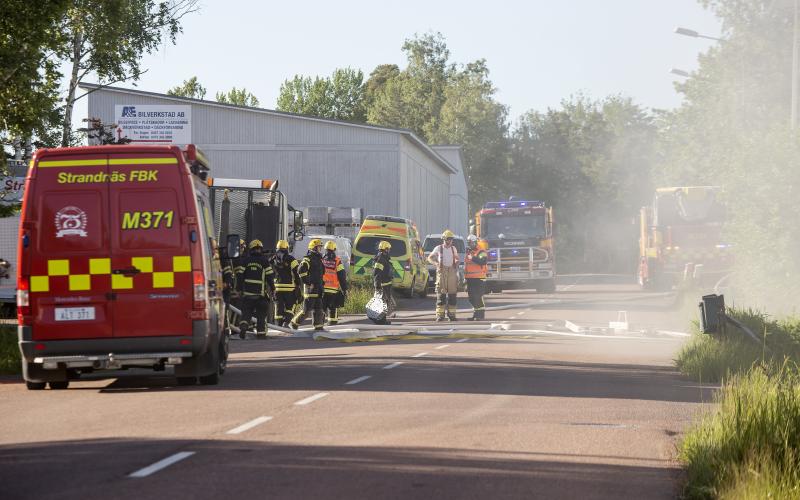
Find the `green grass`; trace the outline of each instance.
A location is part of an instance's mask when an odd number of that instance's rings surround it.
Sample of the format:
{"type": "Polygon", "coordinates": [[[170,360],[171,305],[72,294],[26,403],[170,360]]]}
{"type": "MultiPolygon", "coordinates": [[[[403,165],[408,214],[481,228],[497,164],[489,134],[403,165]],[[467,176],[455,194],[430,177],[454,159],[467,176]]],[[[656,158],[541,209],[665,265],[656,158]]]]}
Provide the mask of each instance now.
{"type": "Polygon", "coordinates": [[[765,314],[751,309],[729,309],[728,314],[746,325],[761,338],[760,346],[732,327],[728,327],[728,336],[721,338],[700,334],[698,324],[693,325],[694,336],[681,350],[676,360],[676,365],[680,371],[695,380],[706,382],[719,382],[732,375],[745,373],[754,365],[769,367],[773,370],[780,368],[787,359],[800,364],[800,317],[791,317],[779,320],[771,319],[765,314]]]}
{"type": "Polygon", "coordinates": [[[726,382],[717,398],[718,406],[717,410],[704,416],[687,434],[681,444],[680,457],[687,467],[687,482],[685,493],[687,498],[770,498],[766,493],[777,492],[772,498],[797,498],[800,480],[800,374],[796,364],[787,361],[777,372],[755,367],[745,373],[734,375],[726,382]]]}
{"type": "Polygon", "coordinates": [[[20,355],[17,336],[16,326],[8,325],[0,325],[0,373],[11,374],[15,374],[20,373],[21,369],[20,360],[20,355]]]}
{"type": "Polygon", "coordinates": [[[357,285],[349,287],[344,306],[339,310],[339,314],[365,314],[366,303],[372,298],[374,291],[371,287],[366,287],[357,285]]]}

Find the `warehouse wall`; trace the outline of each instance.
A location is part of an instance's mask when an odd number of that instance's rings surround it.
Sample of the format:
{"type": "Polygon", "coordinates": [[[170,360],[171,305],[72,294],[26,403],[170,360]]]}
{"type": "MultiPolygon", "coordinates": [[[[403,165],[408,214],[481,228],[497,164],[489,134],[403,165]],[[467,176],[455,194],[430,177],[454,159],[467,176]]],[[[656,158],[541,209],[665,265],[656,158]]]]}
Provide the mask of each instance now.
{"type": "Polygon", "coordinates": [[[450,185],[449,198],[450,214],[449,223],[450,229],[456,233],[465,237],[469,234],[468,222],[470,218],[468,203],[468,189],[461,150],[461,146],[449,145],[436,145],[431,148],[445,159],[458,172],[450,176],[450,185]]]}
{"type": "Polygon", "coordinates": [[[399,194],[400,216],[412,219],[416,222],[422,238],[427,234],[440,232],[448,226],[450,209],[449,204],[449,173],[413,144],[406,137],[401,137],[400,152],[400,177],[399,194]]]}

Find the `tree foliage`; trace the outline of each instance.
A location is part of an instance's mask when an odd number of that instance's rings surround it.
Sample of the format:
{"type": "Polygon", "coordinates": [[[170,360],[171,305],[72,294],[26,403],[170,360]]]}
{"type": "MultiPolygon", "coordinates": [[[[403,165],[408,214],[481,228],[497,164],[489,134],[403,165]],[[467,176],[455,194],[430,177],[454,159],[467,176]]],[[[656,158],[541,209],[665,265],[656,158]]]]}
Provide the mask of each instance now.
{"type": "Polygon", "coordinates": [[[215,98],[217,102],[237,105],[241,106],[256,107],[260,106],[258,98],[243,87],[240,89],[233,87],[229,92],[217,92],[215,98]]]}
{"type": "Polygon", "coordinates": [[[349,68],[341,68],[335,70],[331,76],[323,78],[317,77],[313,78],[295,75],[293,79],[285,81],[281,86],[277,103],[277,110],[313,116],[359,122],[366,122],[365,93],[366,89],[363,72],[349,68]]]}
{"type": "Polygon", "coordinates": [[[207,92],[206,88],[200,84],[196,76],[192,76],[190,79],[186,80],[180,85],[173,87],[166,92],[169,95],[203,100],[207,92]]]}

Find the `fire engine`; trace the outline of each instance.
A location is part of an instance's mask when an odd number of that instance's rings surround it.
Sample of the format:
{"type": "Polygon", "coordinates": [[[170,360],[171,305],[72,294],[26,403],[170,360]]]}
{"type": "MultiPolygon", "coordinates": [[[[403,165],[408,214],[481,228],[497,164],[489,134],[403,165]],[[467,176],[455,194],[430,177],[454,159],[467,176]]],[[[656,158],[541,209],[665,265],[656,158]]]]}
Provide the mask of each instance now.
{"type": "Polygon", "coordinates": [[[729,271],[733,263],[730,245],[725,242],[722,231],[726,216],[725,208],[718,200],[720,188],[716,186],[689,186],[685,187],[667,187],[657,189],[651,206],[643,207],[640,212],[640,224],[638,282],[645,289],[667,289],[678,283],[685,274],[700,274],[704,277],[722,276],[729,271]]]}
{"type": "Polygon", "coordinates": [[[487,289],[494,291],[501,291],[505,288],[518,288],[529,286],[542,293],[551,293],[555,291],[555,249],[553,235],[553,209],[541,201],[510,201],[488,202],[475,216],[475,228],[476,234],[488,251],[487,289]]]}

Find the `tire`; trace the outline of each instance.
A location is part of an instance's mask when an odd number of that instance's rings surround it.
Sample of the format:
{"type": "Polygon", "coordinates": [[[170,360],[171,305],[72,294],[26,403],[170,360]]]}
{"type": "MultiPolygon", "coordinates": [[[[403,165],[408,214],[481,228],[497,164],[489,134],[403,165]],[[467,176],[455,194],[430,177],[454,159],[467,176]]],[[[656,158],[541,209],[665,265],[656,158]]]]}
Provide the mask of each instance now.
{"type": "Polygon", "coordinates": [[[197,377],[182,377],[178,376],[180,377],[176,377],[177,381],[178,386],[193,386],[197,384],[197,377]]]}
{"type": "Polygon", "coordinates": [[[199,381],[201,385],[218,385],[220,378],[219,370],[211,374],[199,377],[199,381]]]}
{"type": "Polygon", "coordinates": [[[414,289],[416,285],[416,279],[415,277],[412,281],[410,288],[407,290],[403,290],[402,294],[404,297],[409,298],[409,299],[414,297],[414,289]]]}
{"type": "Polygon", "coordinates": [[[45,382],[38,382],[26,381],[26,388],[29,390],[42,390],[46,388],[47,383],[45,382]]]}
{"type": "Polygon", "coordinates": [[[51,390],[66,390],[69,386],[69,381],[50,381],[49,384],[51,390]]]}
{"type": "Polygon", "coordinates": [[[428,290],[427,283],[422,288],[418,295],[419,298],[427,298],[428,294],[428,290]]]}
{"type": "Polygon", "coordinates": [[[220,353],[220,359],[218,371],[220,375],[224,374],[227,367],[227,362],[229,354],[229,335],[225,335],[221,338],[220,353]]]}

